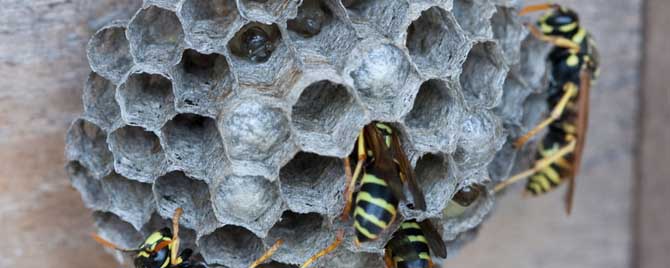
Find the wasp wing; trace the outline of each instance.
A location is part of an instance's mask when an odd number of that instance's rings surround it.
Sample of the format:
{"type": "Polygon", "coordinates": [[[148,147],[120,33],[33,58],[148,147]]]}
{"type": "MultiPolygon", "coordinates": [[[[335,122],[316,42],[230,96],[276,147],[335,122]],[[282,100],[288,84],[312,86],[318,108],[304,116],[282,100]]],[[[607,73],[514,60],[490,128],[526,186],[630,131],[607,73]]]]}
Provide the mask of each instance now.
{"type": "Polygon", "coordinates": [[[446,246],[440,234],[434,226],[430,220],[427,219],[419,223],[420,227],[421,227],[428,244],[434,255],[443,258],[447,258],[447,253],[446,246]]]}
{"type": "Polygon", "coordinates": [[[374,160],[371,167],[376,175],[387,182],[388,186],[398,200],[407,200],[403,192],[402,182],[399,176],[398,170],[393,159],[391,150],[386,145],[378,129],[372,124],[370,124],[364,128],[364,137],[368,146],[372,152],[374,160]]]}
{"type": "Polygon", "coordinates": [[[398,135],[394,133],[393,140],[391,146],[393,153],[394,158],[398,165],[400,173],[403,174],[403,178],[402,178],[407,185],[409,190],[413,197],[414,203],[415,208],[426,211],[425,197],[416,180],[416,177],[413,169],[403,149],[398,135]]]}
{"type": "Polygon", "coordinates": [[[568,179],[568,189],[566,195],[566,210],[567,214],[571,214],[573,203],[574,193],[576,185],[576,177],[580,170],[583,151],[588,127],[589,107],[589,102],[591,81],[592,73],[585,68],[580,74],[580,81],[579,94],[577,102],[578,106],[576,126],[576,145],[573,154],[573,161],[571,173],[568,179]]]}

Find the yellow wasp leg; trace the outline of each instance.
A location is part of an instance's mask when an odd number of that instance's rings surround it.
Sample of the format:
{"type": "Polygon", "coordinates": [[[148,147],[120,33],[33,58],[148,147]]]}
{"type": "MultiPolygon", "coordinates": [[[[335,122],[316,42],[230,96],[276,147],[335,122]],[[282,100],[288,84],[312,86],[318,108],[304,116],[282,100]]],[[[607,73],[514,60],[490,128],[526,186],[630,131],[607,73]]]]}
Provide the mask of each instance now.
{"type": "Polygon", "coordinates": [[[577,94],[577,89],[575,85],[571,83],[566,83],[564,87],[564,93],[560,100],[553,109],[549,117],[538,124],[532,129],[514,142],[514,147],[519,148],[525,144],[529,139],[535,135],[540,131],[548,126],[556,120],[558,120],[564,111],[567,105],[570,98],[577,94]]]}
{"type": "Polygon", "coordinates": [[[544,169],[553,163],[557,161],[566,155],[574,151],[576,144],[576,140],[572,140],[569,144],[560,149],[555,153],[550,156],[545,157],[535,162],[534,166],[531,168],[515,175],[498,184],[494,187],[494,191],[498,192],[508,186],[513,184],[534,174],[544,169]]]}
{"type": "Polygon", "coordinates": [[[357,142],[357,153],[358,159],[356,165],[353,176],[351,173],[349,157],[344,158],[344,167],[346,176],[345,197],[345,205],[343,209],[342,218],[343,221],[347,221],[348,219],[352,204],[352,199],[355,185],[359,176],[367,156],[365,145],[363,130],[361,130],[358,137],[357,142]]]}
{"type": "Polygon", "coordinates": [[[174,213],[172,220],[172,229],[173,235],[172,240],[172,244],[170,248],[170,263],[174,266],[178,264],[178,253],[180,241],[179,238],[179,219],[183,213],[183,209],[181,208],[177,208],[174,213]]]}
{"type": "Polygon", "coordinates": [[[529,29],[531,34],[537,39],[554,45],[558,47],[569,49],[575,53],[578,53],[581,49],[579,45],[573,41],[563,37],[548,36],[544,34],[534,25],[530,24],[525,24],[529,29]]]}
{"type": "Polygon", "coordinates": [[[530,5],[526,6],[520,10],[519,15],[520,16],[522,16],[532,12],[542,11],[554,8],[558,7],[557,6],[557,4],[549,3],[543,3],[545,4],[530,5]]]}
{"type": "Polygon", "coordinates": [[[313,262],[322,257],[326,255],[334,250],[340,245],[343,240],[344,236],[344,232],[343,230],[339,230],[336,237],[335,241],[329,245],[329,246],[308,259],[308,260],[301,265],[301,268],[305,268],[312,264],[313,262]]]}
{"type": "Polygon", "coordinates": [[[274,254],[284,242],[282,239],[279,239],[260,257],[249,266],[249,268],[254,268],[262,264],[274,254]]]}

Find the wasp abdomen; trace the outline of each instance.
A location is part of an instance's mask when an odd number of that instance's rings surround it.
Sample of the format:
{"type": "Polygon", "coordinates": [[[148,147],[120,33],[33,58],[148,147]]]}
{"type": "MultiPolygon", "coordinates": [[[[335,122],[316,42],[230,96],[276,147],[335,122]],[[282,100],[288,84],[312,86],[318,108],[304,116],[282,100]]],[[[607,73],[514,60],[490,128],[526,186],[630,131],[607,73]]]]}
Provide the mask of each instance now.
{"type": "Polygon", "coordinates": [[[363,242],[377,239],[382,232],[389,226],[396,216],[397,211],[398,201],[389,187],[385,180],[378,177],[372,173],[369,172],[364,174],[361,184],[361,188],[356,198],[356,207],[354,213],[354,225],[356,230],[357,242],[363,242]]]}
{"type": "Polygon", "coordinates": [[[431,260],[429,246],[420,225],[415,220],[410,220],[402,223],[400,228],[389,242],[388,249],[390,250],[392,258],[396,268],[426,268],[430,267],[431,260]]]}

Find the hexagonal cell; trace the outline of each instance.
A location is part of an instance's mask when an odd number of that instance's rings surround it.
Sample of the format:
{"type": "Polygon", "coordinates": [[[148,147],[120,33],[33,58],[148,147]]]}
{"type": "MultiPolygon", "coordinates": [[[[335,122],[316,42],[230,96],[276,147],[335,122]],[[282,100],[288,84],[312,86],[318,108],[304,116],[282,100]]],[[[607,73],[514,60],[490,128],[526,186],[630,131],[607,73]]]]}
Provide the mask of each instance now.
{"type": "Polygon", "coordinates": [[[95,178],[100,179],[104,176],[112,172],[113,168],[113,158],[112,154],[109,150],[106,140],[107,134],[94,124],[82,119],[77,119],[72,124],[67,132],[66,141],[66,156],[68,160],[76,160],[92,174],[95,178]]]}
{"type": "Polygon", "coordinates": [[[508,131],[513,131],[511,128],[520,126],[524,111],[518,107],[522,107],[525,100],[532,92],[532,90],[523,80],[519,78],[515,71],[510,71],[506,79],[503,89],[502,102],[494,110],[495,113],[501,117],[508,131]]]}
{"type": "Polygon", "coordinates": [[[496,11],[495,5],[488,0],[454,0],[452,11],[460,26],[474,39],[489,39],[493,37],[492,27],[490,19],[496,11]]]}
{"type": "Polygon", "coordinates": [[[242,27],[228,43],[229,48],[232,54],[238,58],[253,63],[264,63],[268,61],[282,42],[282,37],[279,29],[276,24],[267,25],[255,22],[251,22],[242,27]]]}
{"type": "Polygon", "coordinates": [[[185,30],[186,38],[189,44],[202,51],[223,51],[224,44],[234,23],[239,20],[239,15],[237,11],[235,0],[186,0],[183,3],[179,12],[180,17],[185,30]]]}
{"type": "Polygon", "coordinates": [[[214,119],[193,114],[179,114],[165,124],[161,131],[161,136],[167,157],[171,161],[174,168],[185,171],[186,173],[199,179],[211,182],[214,178],[222,175],[225,157],[225,153],[222,140],[218,130],[214,119]]]}
{"type": "Polygon", "coordinates": [[[163,217],[168,218],[172,217],[176,208],[182,208],[184,212],[180,220],[180,224],[189,228],[193,229],[199,234],[205,234],[210,233],[220,226],[217,221],[210,200],[210,196],[209,189],[206,183],[188,177],[182,172],[178,171],[174,171],[162,176],[157,179],[154,184],[153,189],[159,214],[163,217]]]}
{"type": "Polygon", "coordinates": [[[288,35],[297,49],[298,55],[304,63],[314,65],[330,64],[341,67],[345,58],[344,55],[348,54],[357,42],[358,38],[354,29],[336,14],[332,2],[325,0],[305,0],[299,8],[297,18],[287,21],[288,29],[288,35]]]}
{"type": "Polygon", "coordinates": [[[174,12],[152,5],[150,5],[139,10],[131,20],[128,27],[126,34],[130,43],[130,51],[134,58],[136,63],[142,66],[143,70],[150,70],[153,72],[165,72],[170,66],[174,65],[178,62],[183,45],[184,32],[178,18],[174,12]]]}
{"type": "Polygon", "coordinates": [[[289,18],[294,18],[296,15],[298,7],[301,1],[295,0],[237,0],[240,13],[246,18],[250,20],[253,20],[268,24],[282,21],[289,18]]]}
{"type": "Polygon", "coordinates": [[[232,224],[243,226],[256,234],[257,236],[264,237],[267,232],[278,219],[284,209],[284,204],[280,197],[279,187],[276,182],[271,182],[265,178],[254,176],[241,176],[231,175],[214,182],[211,189],[214,211],[218,220],[225,224],[232,224]]]}
{"type": "Polygon", "coordinates": [[[349,55],[343,73],[348,75],[350,80],[367,109],[372,119],[383,121],[396,121],[411,109],[411,102],[406,100],[413,98],[419,88],[420,80],[418,74],[411,64],[409,59],[401,49],[389,43],[380,42],[376,39],[367,39],[360,43],[349,55]]]}
{"type": "Polygon", "coordinates": [[[300,214],[290,211],[285,211],[281,217],[281,221],[274,225],[264,240],[266,245],[272,245],[277,239],[283,239],[284,243],[282,245],[272,258],[284,263],[300,264],[327,246],[334,241],[337,231],[329,228],[321,215],[316,213],[300,214]]]}
{"type": "Polygon", "coordinates": [[[121,115],[124,121],[131,125],[142,126],[151,130],[157,130],[170,118],[175,114],[175,110],[173,102],[174,98],[171,81],[167,78],[159,74],[137,73],[133,73],[125,82],[119,86],[116,98],[120,105],[121,111],[121,115]]]}
{"type": "Polygon", "coordinates": [[[352,252],[344,247],[341,246],[330,254],[327,255],[317,261],[316,267],[326,268],[324,267],[333,268],[358,268],[381,267],[385,267],[382,258],[378,254],[361,252],[352,252]]]}
{"type": "Polygon", "coordinates": [[[296,150],[295,145],[291,139],[291,132],[287,116],[281,109],[265,104],[257,99],[242,99],[222,113],[223,117],[219,121],[219,129],[223,137],[228,157],[231,161],[236,174],[245,175],[255,175],[264,176],[274,180],[278,174],[279,166],[296,150]]]}
{"type": "Polygon", "coordinates": [[[445,81],[445,80],[434,79],[426,81],[422,84],[414,101],[413,107],[409,114],[403,119],[411,134],[410,138],[417,149],[426,152],[451,152],[455,151],[457,141],[456,136],[459,131],[463,115],[463,102],[462,97],[459,92],[460,88],[459,84],[452,80],[445,81]]]}
{"type": "Polygon", "coordinates": [[[514,139],[511,137],[517,137],[512,135],[508,139],[508,140],[504,145],[502,149],[497,152],[493,160],[488,167],[489,174],[493,182],[499,182],[505,179],[510,176],[511,172],[515,165],[519,151],[513,147],[513,143],[514,139]]]}
{"type": "Polygon", "coordinates": [[[84,108],[83,117],[93,122],[106,131],[111,131],[117,127],[122,123],[121,119],[119,106],[115,99],[116,87],[113,83],[101,76],[91,71],[83,91],[83,104],[84,108]]]}
{"type": "Polygon", "coordinates": [[[454,207],[456,203],[450,201],[450,204],[446,207],[441,219],[437,221],[433,221],[442,228],[443,239],[447,241],[456,239],[458,235],[462,233],[477,227],[488,215],[491,211],[493,207],[495,197],[493,193],[485,189],[477,202],[471,204],[466,208],[457,209],[454,207]],[[453,211],[459,212],[454,215],[449,215],[453,211]]]}
{"type": "Polygon", "coordinates": [[[466,114],[462,126],[462,131],[454,158],[461,170],[474,169],[486,165],[491,162],[496,152],[501,149],[506,139],[506,135],[503,132],[502,123],[500,119],[490,111],[478,111],[480,112],[466,114]]]}
{"type": "Polygon", "coordinates": [[[357,135],[359,128],[365,124],[365,110],[356,101],[346,86],[326,80],[322,80],[313,83],[303,90],[297,102],[292,109],[292,123],[297,131],[297,135],[304,150],[309,151],[318,151],[323,154],[331,154],[341,156],[347,155],[351,149],[348,143],[357,135]]]}
{"type": "Polygon", "coordinates": [[[466,103],[470,109],[475,109],[479,108],[490,109],[498,105],[501,99],[503,92],[503,85],[509,69],[503,60],[501,51],[497,43],[488,41],[475,44],[469,52],[467,59],[463,65],[463,70],[460,79],[464,94],[466,103]]]}
{"type": "Polygon", "coordinates": [[[210,54],[204,54],[192,49],[187,49],[184,52],[180,63],[174,68],[170,72],[174,82],[175,86],[174,90],[176,111],[185,112],[196,113],[215,117],[221,109],[221,103],[232,91],[234,79],[230,71],[230,68],[224,56],[216,53],[210,54]]]}
{"type": "MultiPolygon", "coordinates": [[[[392,40],[401,34],[404,22],[409,9],[409,5],[408,1],[395,0],[385,1],[363,0],[341,0],[342,3],[346,9],[349,17],[354,24],[364,25],[375,30],[379,33],[392,40]]],[[[361,32],[360,26],[357,26],[361,32]]]]}
{"type": "MultiPolygon", "coordinates": [[[[123,248],[135,248],[143,242],[144,238],[141,233],[134,228],[131,224],[121,219],[113,213],[97,211],[93,213],[93,216],[98,235],[111,242],[123,248]]],[[[126,256],[124,253],[114,250],[114,255],[119,262],[126,263],[131,263],[130,256],[126,256]]]]}
{"type": "Polygon", "coordinates": [[[519,75],[526,83],[526,84],[536,92],[541,92],[545,90],[545,86],[547,82],[547,66],[548,64],[546,58],[551,48],[545,43],[529,35],[521,44],[521,54],[519,75]]]}
{"type": "Polygon", "coordinates": [[[465,60],[465,52],[470,44],[452,14],[439,7],[433,7],[422,12],[420,17],[411,23],[407,30],[406,45],[409,51],[410,56],[421,72],[431,77],[445,77],[454,76],[459,70],[458,66],[465,60]]]}
{"type": "Polygon", "coordinates": [[[210,264],[217,264],[232,268],[245,268],[263,253],[264,249],[261,239],[257,238],[254,234],[241,227],[231,225],[227,225],[218,229],[211,234],[201,237],[198,243],[200,246],[204,259],[210,264]]]}
{"type": "Polygon", "coordinates": [[[180,1],[181,0],[144,0],[143,3],[144,1],[143,7],[145,8],[151,6],[157,6],[168,10],[175,11],[176,11],[178,5],[180,1]]]}
{"type": "Polygon", "coordinates": [[[522,24],[520,16],[518,16],[518,12],[513,8],[498,6],[496,12],[491,19],[491,23],[494,37],[498,42],[504,52],[503,56],[509,64],[513,64],[519,62],[521,53],[520,48],[520,44],[528,34],[526,27],[522,24]]]}
{"type": "Polygon", "coordinates": [[[124,22],[114,22],[105,26],[96,32],[90,40],[87,47],[87,56],[92,70],[115,83],[119,83],[130,69],[134,63],[129,49],[129,43],[125,35],[126,26],[124,22]]]}
{"type": "Polygon", "coordinates": [[[345,179],[343,165],[343,161],[337,158],[326,157],[310,153],[300,152],[286,165],[280,171],[281,193],[291,210],[300,213],[307,213],[314,212],[326,215],[331,218],[337,217],[341,212],[343,203],[342,200],[342,192],[345,186],[345,179]]]}
{"type": "Polygon", "coordinates": [[[104,192],[100,179],[96,179],[87,168],[77,161],[70,161],[66,166],[66,171],[70,179],[70,181],[73,187],[78,190],[84,203],[88,208],[97,209],[104,208],[109,202],[109,198],[104,192]]]}
{"type": "Polygon", "coordinates": [[[155,134],[140,127],[126,126],[116,130],[110,134],[108,138],[109,146],[114,156],[114,167],[117,172],[131,179],[143,182],[153,182],[167,167],[167,162],[158,138],[155,134]]]}
{"type": "MultiPolygon", "coordinates": [[[[417,180],[426,198],[426,205],[427,207],[426,214],[434,215],[440,212],[444,207],[449,198],[454,191],[459,180],[457,176],[456,167],[452,161],[448,156],[440,154],[432,154],[428,153],[420,157],[416,164],[415,171],[417,180]]],[[[411,217],[416,213],[412,213],[405,216],[411,217]]]]}

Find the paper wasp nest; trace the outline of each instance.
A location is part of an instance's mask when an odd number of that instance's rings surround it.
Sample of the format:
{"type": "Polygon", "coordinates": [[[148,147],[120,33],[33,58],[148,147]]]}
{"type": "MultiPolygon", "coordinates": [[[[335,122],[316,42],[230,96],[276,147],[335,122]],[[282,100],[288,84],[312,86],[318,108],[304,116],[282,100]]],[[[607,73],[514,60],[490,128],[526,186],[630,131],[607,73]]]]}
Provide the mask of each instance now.
{"type": "Polygon", "coordinates": [[[353,247],[351,223],[341,223],[338,217],[343,205],[344,174],[342,158],[352,151],[358,130],[373,120],[390,122],[399,132],[426,195],[428,208],[425,212],[414,211],[401,204],[401,214],[406,218],[431,219],[439,227],[452,252],[472,237],[493,206],[494,196],[488,192],[474,209],[456,218],[444,216],[443,209],[457,190],[473,182],[487,185],[508,175],[517,155],[508,144],[508,134],[519,132],[525,114],[534,114],[544,108],[526,104],[533,112],[524,112],[525,98],[539,87],[545,73],[541,45],[526,40],[527,33],[516,13],[516,1],[466,0],[357,0],[267,0],[147,0],[130,21],[112,23],[98,31],[89,42],[88,57],[92,71],[83,91],[84,114],[72,124],[67,136],[68,171],[74,186],[80,191],[87,206],[94,210],[100,234],[121,246],[134,247],[151,231],[167,225],[175,208],[182,207],[182,243],[197,250],[211,266],[245,267],[278,238],[287,240],[268,267],[293,267],[332,242],[338,228],[345,228],[349,235],[341,248],[316,264],[323,267],[380,267],[382,248],[389,235],[359,248],[353,247]]]}

